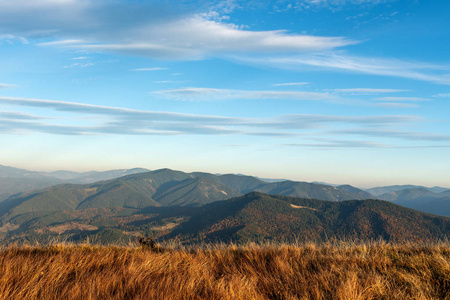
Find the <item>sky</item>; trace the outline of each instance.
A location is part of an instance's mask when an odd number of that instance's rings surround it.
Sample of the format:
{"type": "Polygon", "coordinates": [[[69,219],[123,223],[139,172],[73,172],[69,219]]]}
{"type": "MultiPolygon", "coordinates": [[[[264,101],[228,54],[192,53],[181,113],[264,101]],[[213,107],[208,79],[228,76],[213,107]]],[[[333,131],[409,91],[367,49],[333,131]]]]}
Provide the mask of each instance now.
{"type": "Polygon", "coordinates": [[[151,169],[169,168],[177,170],[248,174],[261,177],[346,184],[362,187],[401,184],[450,187],[450,1],[400,0],[249,0],[178,1],[164,0],[117,0],[105,1],[83,0],[0,0],[0,164],[39,171],[67,170],[80,171],[141,167],[151,169]]]}

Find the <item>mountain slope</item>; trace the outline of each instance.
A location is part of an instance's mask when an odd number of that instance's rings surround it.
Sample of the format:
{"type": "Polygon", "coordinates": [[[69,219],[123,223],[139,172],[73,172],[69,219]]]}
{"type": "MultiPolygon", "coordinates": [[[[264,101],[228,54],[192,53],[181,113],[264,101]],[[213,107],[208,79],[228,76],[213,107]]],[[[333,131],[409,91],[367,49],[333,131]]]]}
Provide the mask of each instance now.
{"type": "Polygon", "coordinates": [[[434,193],[439,193],[449,189],[448,188],[438,187],[439,186],[428,188],[428,187],[413,185],[395,185],[391,186],[377,187],[366,189],[366,192],[368,192],[375,196],[378,196],[387,193],[400,191],[410,189],[425,189],[430,191],[434,193]]]}
{"type": "Polygon", "coordinates": [[[358,188],[354,187],[350,185],[339,185],[341,186],[337,186],[337,188],[346,192],[351,193],[355,195],[358,195],[360,198],[357,199],[375,199],[376,197],[368,192],[365,191],[358,188]]]}
{"type": "Polygon", "coordinates": [[[425,240],[439,238],[446,238],[450,233],[450,218],[428,215],[384,201],[375,200],[334,202],[278,196],[272,196],[260,193],[251,193],[241,197],[214,203],[201,207],[199,212],[191,217],[189,221],[182,224],[167,237],[181,236],[186,239],[194,239],[210,241],[250,241],[273,240],[278,241],[291,240],[326,240],[330,238],[340,238],[375,239],[380,237],[390,240],[421,239],[425,240]]]}
{"type": "Polygon", "coordinates": [[[114,170],[99,172],[94,171],[81,173],[77,172],[67,171],[43,172],[38,172],[32,171],[0,165],[0,201],[1,201],[12,195],[24,192],[38,190],[64,183],[83,184],[90,183],[117,178],[132,174],[147,172],[149,170],[140,168],[114,170]]]}
{"type": "Polygon", "coordinates": [[[150,172],[130,175],[121,178],[85,185],[69,184],[59,185],[39,191],[30,193],[25,193],[9,198],[0,204],[0,216],[5,215],[9,218],[25,213],[85,209],[122,207],[133,208],[141,208],[149,206],[182,205],[199,205],[242,195],[219,182],[177,171],[163,169],[150,172]]]}
{"type": "Polygon", "coordinates": [[[75,210],[80,202],[94,193],[95,189],[90,189],[83,186],[67,184],[68,185],[59,185],[36,192],[27,193],[14,198],[9,198],[2,202],[0,202],[0,216],[10,218],[24,213],[35,212],[40,212],[44,211],[49,212],[56,211],[75,210]]]}
{"type": "Polygon", "coordinates": [[[408,189],[392,192],[386,193],[378,196],[379,199],[396,202],[399,201],[407,201],[422,197],[430,197],[435,198],[436,194],[426,189],[422,188],[415,188],[413,189],[408,189]]]}
{"type": "MultiPolygon", "coordinates": [[[[123,207],[130,208],[141,208],[149,206],[201,205],[216,201],[228,199],[253,191],[258,191],[266,193],[334,201],[340,201],[354,199],[363,199],[365,195],[361,195],[361,191],[351,187],[344,187],[359,193],[353,193],[334,187],[312,183],[288,181],[271,183],[266,183],[254,177],[228,174],[224,175],[215,175],[207,173],[187,173],[166,169],[129,175],[119,178],[85,185],[69,184],[60,185],[31,193],[25,193],[10,197],[4,205],[0,205],[0,216],[7,213],[10,218],[22,213],[84,209],[123,207]]],[[[137,172],[143,170],[138,168],[137,172]]]]}
{"type": "Polygon", "coordinates": [[[430,213],[446,216],[450,216],[450,193],[448,190],[438,193],[431,192],[430,190],[422,188],[416,188],[412,189],[407,189],[388,193],[378,196],[379,199],[395,202],[396,204],[411,208],[425,212],[430,213]]]}
{"type": "Polygon", "coordinates": [[[49,177],[35,178],[13,178],[5,177],[0,179],[0,201],[1,201],[12,195],[27,191],[38,190],[56,185],[62,183],[62,181],[58,179],[49,177]]]}
{"type": "Polygon", "coordinates": [[[254,191],[265,193],[273,195],[278,195],[307,198],[324,200],[335,201],[339,201],[361,199],[365,199],[358,195],[347,192],[339,189],[335,187],[324,185],[304,182],[284,181],[285,182],[268,183],[264,185],[258,187],[253,190],[254,191]]]}
{"type": "Polygon", "coordinates": [[[193,205],[202,205],[213,202],[239,196],[242,194],[224,185],[212,180],[202,177],[196,177],[194,178],[189,178],[170,188],[154,195],[154,199],[163,206],[171,206],[178,205],[176,206],[193,205]]]}

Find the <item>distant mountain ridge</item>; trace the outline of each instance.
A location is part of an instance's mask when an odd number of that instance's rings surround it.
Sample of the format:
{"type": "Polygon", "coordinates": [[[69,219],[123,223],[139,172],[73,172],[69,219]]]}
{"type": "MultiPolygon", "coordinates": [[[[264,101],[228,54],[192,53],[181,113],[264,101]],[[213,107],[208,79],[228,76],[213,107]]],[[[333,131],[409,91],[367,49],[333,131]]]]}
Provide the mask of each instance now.
{"type": "Polygon", "coordinates": [[[116,207],[139,208],[150,206],[196,206],[240,196],[246,193],[255,191],[271,194],[335,201],[365,199],[364,192],[356,188],[352,188],[353,193],[324,185],[290,181],[267,183],[253,177],[228,174],[219,176],[201,172],[187,173],[165,169],[129,175],[115,179],[82,185],[78,184],[65,184],[55,186],[38,191],[24,193],[11,197],[0,203],[0,216],[9,219],[22,214],[43,211],[56,211],[98,208],[112,208],[116,207]]]}
{"type": "Polygon", "coordinates": [[[150,171],[142,168],[124,169],[96,172],[98,171],[81,172],[65,171],[43,172],[30,171],[28,170],[0,165],[0,202],[11,195],[28,191],[41,189],[64,183],[72,183],[76,184],[89,183],[121,177],[127,175],[150,171]]]}
{"type": "Polygon", "coordinates": [[[450,216],[450,190],[445,190],[441,192],[433,192],[428,189],[422,188],[413,188],[411,189],[407,189],[391,192],[386,193],[378,196],[377,198],[384,200],[390,201],[403,206],[419,210],[425,212],[446,216],[450,216]]]}
{"type": "MultiPolygon", "coordinates": [[[[160,179],[156,178],[152,179],[159,190],[156,196],[146,190],[138,192],[120,183],[121,188],[113,188],[108,192],[103,190],[97,195],[89,195],[90,199],[83,200],[82,207],[98,207],[102,205],[113,207],[124,204],[118,199],[119,195],[128,201],[132,207],[140,207],[144,205],[201,205],[214,201],[222,200],[256,191],[270,194],[338,201],[353,199],[380,199],[394,202],[398,204],[425,212],[450,216],[450,194],[449,189],[438,187],[430,188],[412,185],[401,185],[378,187],[364,190],[348,185],[329,185],[316,182],[311,183],[274,179],[265,179],[239,174],[213,174],[201,172],[186,173],[180,172],[180,178],[174,178],[175,182],[169,183],[164,182],[164,186],[159,186],[160,179]],[[183,185],[171,187],[172,184],[179,185],[181,180],[188,180],[183,185]],[[203,177],[199,182],[191,179],[195,177],[203,177]],[[208,185],[212,188],[206,192],[208,185]]],[[[60,171],[48,172],[37,172],[0,165],[0,202],[8,198],[19,198],[28,197],[26,201],[20,204],[22,208],[26,206],[33,207],[29,204],[33,199],[29,197],[30,191],[35,191],[37,199],[44,199],[39,190],[61,184],[92,184],[108,180],[114,180],[129,175],[146,173],[151,171],[143,168],[123,169],[99,172],[95,171],[85,172],[60,171]]],[[[64,195],[64,192],[55,192],[62,187],[54,187],[45,192],[50,196],[47,200],[48,205],[43,205],[43,210],[48,206],[65,207],[54,194],[64,195]]],[[[167,169],[153,171],[157,174],[167,169]]]]}
{"type": "Polygon", "coordinates": [[[396,192],[409,189],[419,189],[417,188],[429,190],[434,193],[439,193],[448,190],[450,190],[449,188],[439,187],[437,186],[433,187],[429,187],[414,185],[394,185],[392,186],[375,187],[373,188],[365,189],[365,191],[370,193],[375,196],[379,196],[388,193],[392,192],[396,192]]]}
{"type": "Polygon", "coordinates": [[[66,183],[90,183],[98,181],[111,179],[120,177],[132,174],[141,173],[150,171],[150,170],[142,168],[124,169],[120,169],[104,171],[97,171],[79,172],[60,170],[61,171],[43,172],[31,171],[23,169],[0,165],[0,178],[51,178],[63,181],[70,181],[66,183]]]}

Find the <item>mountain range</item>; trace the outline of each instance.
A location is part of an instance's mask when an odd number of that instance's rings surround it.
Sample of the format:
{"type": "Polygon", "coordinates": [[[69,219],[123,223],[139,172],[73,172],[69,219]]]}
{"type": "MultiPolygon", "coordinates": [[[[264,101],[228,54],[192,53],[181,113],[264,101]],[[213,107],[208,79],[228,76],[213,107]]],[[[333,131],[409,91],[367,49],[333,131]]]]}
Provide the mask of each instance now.
{"type": "Polygon", "coordinates": [[[40,189],[34,189],[10,195],[0,202],[0,243],[15,241],[44,242],[57,237],[75,240],[81,240],[87,238],[104,242],[130,239],[143,232],[162,239],[177,238],[186,242],[205,241],[234,241],[293,240],[324,240],[332,238],[347,238],[370,239],[381,237],[387,239],[440,239],[449,235],[448,218],[429,215],[397,205],[398,204],[427,212],[450,216],[450,189],[434,193],[432,189],[410,186],[385,187],[388,192],[375,196],[369,192],[349,185],[331,186],[322,184],[292,181],[264,180],[251,176],[230,174],[222,175],[198,172],[188,173],[166,169],[152,171],[137,169],[79,173],[62,171],[48,173],[34,172],[7,167],[1,167],[0,186],[9,184],[12,177],[25,183],[30,180],[35,183],[46,179],[71,180],[78,183],[63,183],[40,189]],[[108,179],[90,183],[79,183],[92,181],[96,178],[108,179]]]}
{"type": "Polygon", "coordinates": [[[11,195],[32,190],[37,190],[63,183],[77,183],[81,184],[85,183],[89,183],[121,177],[126,175],[140,173],[150,171],[142,168],[124,169],[112,170],[99,172],[95,171],[83,172],[64,171],[42,172],[31,171],[23,169],[0,165],[0,202],[11,195]]]}
{"type": "MultiPolygon", "coordinates": [[[[366,196],[363,191],[353,188],[351,192],[334,187],[312,183],[288,181],[267,183],[251,176],[233,175],[216,175],[198,172],[188,173],[166,169],[129,175],[115,179],[88,184],[63,184],[37,191],[26,192],[11,196],[0,203],[0,219],[9,219],[22,214],[42,211],[61,211],[94,208],[105,208],[123,207],[130,208],[142,208],[150,206],[196,206],[240,196],[247,193],[255,191],[271,194],[336,201],[359,199],[365,199],[366,196]]],[[[345,189],[350,190],[346,185],[345,189]]]]}
{"type": "Polygon", "coordinates": [[[412,188],[408,189],[390,192],[377,196],[377,198],[393,202],[399,205],[430,213],[447,216],[450,216],[450,190],[446,190],[439,192],[433,192],[429,189],[421,188],[412,188]]]}

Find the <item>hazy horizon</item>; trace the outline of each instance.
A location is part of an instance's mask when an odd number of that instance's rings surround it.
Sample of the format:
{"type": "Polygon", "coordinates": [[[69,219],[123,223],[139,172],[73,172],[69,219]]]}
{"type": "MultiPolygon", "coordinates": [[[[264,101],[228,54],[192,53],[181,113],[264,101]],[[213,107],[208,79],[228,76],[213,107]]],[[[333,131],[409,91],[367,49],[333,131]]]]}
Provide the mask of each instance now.
{"type": "MultiPolygon", "coordinates": [[[[210,171],[212,170],[185,170],[173,168],[166,167],[160,168],[151,168],[139,166],[124,168],[95,169],[82,169],[80,170],[63,168],[55,169],[32,169],[24,167],[8,166],[0,163],[0,166],[10,167],[22,169],[34,172],[53,172],[64,171],[81,173],[86,172],[100,172],[116,170],[120,170],[139,169],[139,168],[146,169],[150,171],[155,171],[163,169],[170,169],[175,171],[179,171],[187,173],[198,172],[204,172],[213,174],[218,175],[233,174],[235,175],[250,176],[262,179],[273,180],[283,180],[300,181],[316,183],[322,184],[341,185],[349,184],[356,187],[366,189],[377,187],[387,186],[402,185],[414,185],[428,187],[426,188],[439,187],[448,188],[445,184],[444,186],[434,185],[429,185],[418,183],[410,183],[412,182],[400,183],[394,182],[383,184],[380,180],[380,184],[370,185],[361,185],[355,184],[348,182],[328,182],[321,180],[317,179],[299,179],[282,177],[260,176],[255,174],[251,174],[235,172],[223,172],[225,173],[210,171]]],[[[301,175],[297,178],[303,178],[301,175]]]]}
{"type": "Polygon", "coordinates": [[[79,171],[142,168],[154,169],[167,168],[189,172],[239,173],[266,178],[281,178],[300,181],[317,181],[365,187],[408,184],[445,187],[450,185],[450,57],[450,20],[447,16],[450,6],[449,1],[399,0],[363,0],[241,1],[237,0],[191,1],[137,1],[119,0],[111,2],[64,0],[0,0],[0,163],[7,166],[42,171],[65,169],[79,171]]]}

